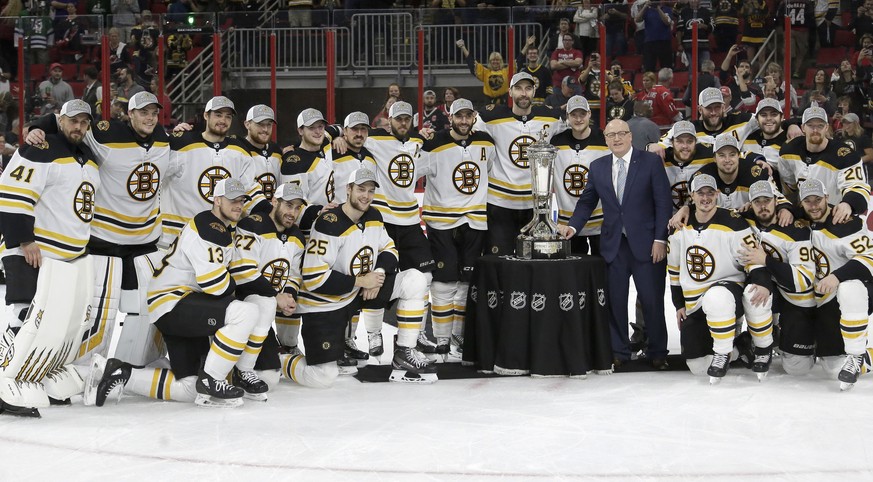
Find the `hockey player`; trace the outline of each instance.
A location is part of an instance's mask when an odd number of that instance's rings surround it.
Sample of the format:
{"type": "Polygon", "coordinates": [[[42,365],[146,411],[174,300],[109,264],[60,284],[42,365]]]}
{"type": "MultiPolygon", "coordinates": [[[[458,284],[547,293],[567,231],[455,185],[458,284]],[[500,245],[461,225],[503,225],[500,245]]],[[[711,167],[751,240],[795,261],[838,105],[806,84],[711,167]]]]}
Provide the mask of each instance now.
{"type": "Polygon", "coordinates": [[[674,213],[681,208],[687,205],[690,199],[689,184],[692,177],[700,168],[713,162],[713,156],[712,145],[699,141],[695,125],[688,121],[680,121],[673,125],[673,135],[671,146],[666,148],[664,160],[665,169],[670,183],[673,200],[674,213]]]}
{"type": "Polygon", "coordinates": [[[258,104],[248,110],[244,124],[247,131],[246,137],[240,142],[248,151],[253,160],[254,168],[254,176],[266,200],[270,201],[279,184],[280,172],[282,161],[282,151],[278,144],[272,142],[271,138],[276,125],[275,114],[272,108],[263,104],[258,104]]]}
{"type": "Polygon", "coordinates": [[[234,296],[237,285],[230,271],[240,263],[229,226],[241,219],[249,188],[239,179],[227,178],[218,181],[214,187],[213,208],[195,215],[172,244],[150,282],[148,298],[150,317],[166,342],[171,368],[138,368],[115,358],[107,360],[95,354],[85,388],[85,404],[102,406],[113,391],[121,397],[121,388],[131,393],[158,399],[192,402],[200,406],[237,407],[243,404],[243,395],[263,400],[268,387],[252,370],[277,307],[276,292],[257,270],[250,274],[238,269],[236,278],[250,283],[245,289],[260,296],[248,297],[249,301],[238,301],[234,296]],[[228,383],[226,378],[235,366],[240,371],[233,378],[240,386],[228,383]]]}
{"type": "MultiPolygon", "coordinates": [[[[341,136],[337,136],[343,140],[342,154],[337,146],[333,149],[332,154],[334,166],[334,175],[336,179],[345,180],[357,169],[364,167],[375,172],[376,168],[375,160],[365,144],[369,136],[369,117],[365,113],[357,111],[347,115],[343,122],[341,136]]],[[[335,202],[340,204],[347,201],[347,193],[342,185],[336,192],[335,202]]]]}
{"type": "Polygon", "coordinates": [[[867,331],[869,311],[870,285],[873,280],[873,247],[868,230],[860,217],[852,215],[845,222],[837,222],[837,208],[828,203],[829,195],[824,183],[818,179],[807,179],[799,184],[799,196],[803,209],[811,222],[811,239],[816,266],[815,298],[818,309],[817,318],[823,326],[839,326],[840,338],[836,336],[835,330],[827,331],[820,343],[825,351],[823,361],[826,372],[835,371],[836,366],[828,355],[840,353],[840,340],[846,355],[838,376],[841,390],[848,390],[854,386],[861,371],[867,351],[867,331]]]}
{"type": "Polygon", "coordinates": [[[429,243],[437,263],[431,288],[433,331],[437,341],[434,353],[446,355],[453,347],[458,354],[463,345],[466,299],[476,260],[481,256],[486,230],[487,177],[496,155],[493,139],[487,133],[472,131],[476,118],[476,113],[471,102],[465,99],[455,99],[450,109],[451,129],[437,133],[433,139],[425,142],[418,172],[426,178],[422,217],[427,225],[429,243]]]}
{"type": "Polygon", "coordinates": [[[717,207],[718,192],[716,180],[708,174],[697,174],[691,182],[692,199],[696,207],[689,224],[675,231],[669,238],[668,267],[673,303],[677,311],[683,355],[692,373],[698,375],[708,373],[711,383],[717,383],[726,373],[737,329],[737,319],[745,314],[757,357],[752,369],[757,373],[765,373],[769,370],[771,346],[773,342],[771,305],[772,301],[769,274],[759,265],[742,265],[737,260],[741,246],[755,246],[756,240],[749,223],[735,212],[717,207]]]}
{"type": "Polygon", "coordinates": [[[360,301],[398,299],[398,336],[395,348],[391,381],[433,383],[436,379],[435,369],[415,347],[425,310],[425,298],[427,294],[427,278],[420,270],[410,269],[394,274],[399,259],[393,242],[385,229],[380,212],[371,206],[378,183],[374,172],[362,168],[352,173],[348,181],[349,200],[340,206],[323,212],[315,222],[307,243],[302,272],[303,287],[298,300],[298,309],[305,314],[302,332],[306,355],[296,355],[283,365],[285,375],[302,385],[326,388],[332,384],[339,372],[336,361],[343,357],[345,329],[351,317],[355,315],[360,301]]]}
{"type": "Polygon", "coordinates": [[[484,112],[479,113],[474,129],[487,132],[494,138],[498,157],[489,177],[489,194],[487,208],[489,227],[486,243],[486,254],[501,255],[510,255],[514,253],[517,237],[522,227],[529,222],[532,216],[531,177],[526,149],[528,145],[538,140],[541,133],[545,132],[545,142],[550,141],[552,135],[564,129],[563,123],[559,122],[560,113],[544,106],[532,106],[536,88],[536,79],[526,72],[520,72],[512,76],[509,93],[513,101],[512,108],[502,105],[489,106],[484,112]]]}
{"type": "MultiPolygon", "coordinates": [[[[590,163],[594,160],[607,154],[608,150],[602,132],[591,128],[591,109],[588,102],[584,97],[577,95],[568,99],[566,106],[567,117],[566,123],[571,128],[552,137],[551,144],[558,148],[558,154],[555,163],[554,171],[555,175],[554,186],[558,211],[558,223],[566,225],[572,215],[586,182],[590,163]]],[[[600,255],[599,243],[601,226],[603,218],[600,202],[578,236],[571,238],[572,253],[600,255]]]]}
{"type": "Polygon", "coordinates": [[[282,161],[280,183],[294,182],[301,186],[311,204],[316,205],[326,206],[335,201],[335,189],[334,174],[330,140],[325,134],[326,121],[322,113],[315,109],[309,108],[300,112],[297,117],[297,130],[300,137],[300,142],[284,153],[282,161]]]}
{"type": "MultiPolygon", "coordinates": [[[[783,127],[783,116],[782,103],[775,99],[765,98],[758,103],[755,112],[756,129],[750,130],[743,140],[741,138],[741,151],[745,153],[750,152],[763,155],[774,171],[774,177],[778,171],[779,163],[779,153],[781,148],[788,140],[788,133],[783,127]]],[[[782,188],[779,182],[776,186],[782,188]]]]}

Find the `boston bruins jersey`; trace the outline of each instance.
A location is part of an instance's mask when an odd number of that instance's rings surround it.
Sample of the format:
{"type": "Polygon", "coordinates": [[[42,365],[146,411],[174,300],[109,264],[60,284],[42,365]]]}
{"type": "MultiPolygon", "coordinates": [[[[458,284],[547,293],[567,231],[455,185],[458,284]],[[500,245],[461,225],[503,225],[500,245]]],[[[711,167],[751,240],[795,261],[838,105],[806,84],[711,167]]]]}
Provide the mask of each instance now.
{"type": "Polygon", "coordinates": [[[528,209],[532,208],[531,177],[527,155],[527,146],[539,139],[541,133],[545,130],[544,142],[549,142],[553,134],[565,129],[565,124],[559,120],[560,112],[544,106],[534,106],[530,114],[523,116],[516,116],[509,107],[502,105],[489,105],[486,110],[479,112],[473,129],[488,132],[494,140],[497,150],[497,161],[489,174],[488,203],[508,209],[528,209]]]}
{"type": "Polygon", "coordinates": [[[793,188],[805,179],[814,178],[823,182],[830,203],[834,205],[845,202],[851,206],[853,213],[859,214],[867,210],[870,192],[862,162],[858,154],[839,139],[829,139],[823,152],[813,153],[806,150],[806,136],[798,136],[785,144],[780,151],[779,171],[782,181],[793,188]]]}
{"type": "Polygon", "coordinates": [[[809,226],[805,221],[798,221],[786,227],[782,227],[775,223],[768,226],[762,226],[749,219],[758,240],[768,255],[766,269],[776,284],[784,299],[797,306],[804,307],[810,307],[815,306],[815,300],[813,295],[815,266],[809,226]]]}
{"type": "Polygon", "coordinates": [[[664,164],[668,179],[671,187],[671,191],[674,213],[689,202],[690,198],[689,188],[691,179],[702,167],[713,163],[713,154],[711,145],[698,142],[693,155],[691,161],[684,163],[677,160],[674,155],[674,149],[671,147],[665,150],[664,164]]]}
{"type": "Polygon", "coordinates": [[[355,286],[355,277],[366,274],[378,267],[390,274],[397,267],[398,255],[393,241],[388,235],[379,211],[371,208],[355,223],[343,212],[342,205],[324,212],[316,219],[307,242],[302,271],[303,286],[298,299],[298,313],[333,311],[348,305],[358,294],[359,288],[355,286]]]}
{"type": "Polygon", "coordinates": [[[362,146],[359,152],[355,152],[349,149],[343,154],[333,151],[332,155],[334,167],[334,175],[336,187],[335,196],[335,203],[342,204],[348,199],[347,182],[350,176],[354,171],[363,167],[368,169],[373,172],[377,172],[376,163],[372,154],[366,147],[362,146]]]}
{"type": "MultiPolygon", "coordinates": [[[[751,127],[748,122],[751,117],[746,115],[730,117],[723,119],[720,128],[716,129],[708,129],[702,119],[691,121],[697,132],[697,142],[713,145],[717,136],[723,133],[731,133],[740,140],[747,136],[747,132],[751,127]]],[[[672,146],[673,130],[672,126],[660,141],[660,145],[665,148],[672,146]]]]}
{"type": "MultiPolygon", "coordinates": [[[[834,225],[831,212],[824,221],[811,223],[811,239],[816,271],[816,278],[820,280],[833,273],[840,281],[852,279],[857,279],[868,283],[873,281],[873,235],[867,229],[863,220],[855,215],[849,222],[834,225]]],[[[816,303],[820,306],[828,302],[836,296],[836,292],[828,294],[823,294],[816,292],[816,303]]]]}
{"type": "Polygon", "coordinates": [[[270,201],[279,185],[280,173],[280,169],[282,162],[282,151],[278,144],[270,142],[263,148],[259,148],[250,143],[247,139],[240,139],[240,143],[247,149],[253,161],[254,173],[254,178],[258,183],[265,199],[270,201]]]}
{"type": "Polygon", "coordinates": [[[24,145],[16,151],[0,177],[0,227],[3,233],[3,242],[0,246],[0,256],[21,255],[20,244],[34,241],[45,257],[60,260],[70,260],[83,255],[90,236],[90,228],[94,215],[95,196],[100,187],[100,180],[94,154],[86,145],[71,145],[64,136],[48,134],[43,143],[37,146],[24,145]]]}
{"type": "Polygon", "coordinates": [[[326,137],[319,150],[314,152],[303,149],[298,143],[293,149],[283,154],[281,168],[280,185],[289,182],[298,184],[307,196],[307,201],[311,204],[326,205],[335,201],[335,180],[330,139],[326,137]]]}
{"type": "Polygon", "coordinates": [[[173,241],[160,265],[155,271],[148,287],[148,302],[150,322],[154,323],[162,316],[171,311],[180,300],[192,293],[201,293],[221,297],[233,294],[237,285],[227,267],[237,258],[230,229],[210,211],[204,211],[196,215],[186,224],[178,237],[173,241]]]}
{"type": "Polygon", "coordinates": [[[496,151],[492,137],[484,132],[473,132],[466,140],[455,140],[447,130],[436,134],[434,138],[424,143],[419,165],[419,173],[426,178],[426,185],[423,201],[422,217],[429,227],[446,230],[467,224],[473,229],[487,230],[486,210],[488,173],[496,159],[496,151]]]}
{"type": "MultiPolygon", "coordinates": [[[[553,187],[556,197],[559,224],[567,224],[573,212],[587,181],[590,164],[596,159],[610,154],[601,131],[592,129],[586,139],[580,140],[573,137],[571,130],[567,130],[552,137],[551,144],[559,149],[555,161],[553,187]]],[[[604,215],[599,201],[589,219],[579,234],[583,236],[599,235],[604,215]]]]}
{"type": "Polygon", "coordinates": [[[667,266],[675,309],[685,308],[688,315],[701,308],[700,302],[704,293],[717,282],[730,282],[745,285],[747,273],[763,267],[759,265],[743,266],[738,260],[741,246],[754,246],[756,241],[749,223],[736,212],[718,208],[713,217],[708,223],[698,223],[692,215],[687,225],[674,232],[668,239],[668,257],[667,266]]]}
{"type": "Polygon", "coordinates": [[[166,177],[161,196],[161,207],[163,218],[163,240],[168,242],[178,235],[187,222],[198,213],[212,208],[214,186],[219,180],[232,177],[240,180],[250,188],[248,193],[251,198],[244,207],[249,210],[265,199],[254,177],[254,165],[248,150],[237,138],[227,137],[221,142],[209,142],[203,138],[202,133],[188,132],[177,132],[170,137],[171,150],[169,172],[166,177]]]}
{"type": "Polygon", "coordinates": [[[372,205],[381,213],[385,223],[399,225],[413,225],[420,224],[419,204],[415,194],[415,184],[420,175],[417,168],[424,140],[419,134],[410,132],[410,139],[402,141],[382,128],[371,131],[365,145],[372,154],[377,166],[376,172],[379,185],[372,205]]]}
{"type": "Polygon", "coordinates": [[[292,294],[296,298],[299,291],[301,279],[300,271],[304,247],[304,235],[296,225],[282,232],[278,231],[274,222],[268,214],[253,214],[241,220],[236,227],[234,240],[240,261],[231,266],[231,272],[249,273],[253,270],[260,277],[269,283],[270,287],[275,293],[284,292],[292,294]]]}
{"type": "Polygon", "coordinates": [[[741,150],[745,153],[755,153],[763,156],[773,168],[774,172],[778,172],[781,147],[787,142],[787,131],[783,131],[772,139],[765,139],[762,131],[759,129],[748,134],[745,139],[741,139],[741,150]]]}
{"type": "MultiPolygon", "coordinates": [[[[727,183],[719,176],[717,163],[713,162],[701,167],[694,176],[702,174],[707,174],[715,178],[719,192],[718,206],[727,209],[738,209],[750,201],[749,188],[755,182],[761,180],[768,181],[769,177],[767,171],[752,159],[740,157],[737,176],[732,183],[727,183]]],[[[788,206],[788,202],[777,190],[777,204],[788,206]]]]}

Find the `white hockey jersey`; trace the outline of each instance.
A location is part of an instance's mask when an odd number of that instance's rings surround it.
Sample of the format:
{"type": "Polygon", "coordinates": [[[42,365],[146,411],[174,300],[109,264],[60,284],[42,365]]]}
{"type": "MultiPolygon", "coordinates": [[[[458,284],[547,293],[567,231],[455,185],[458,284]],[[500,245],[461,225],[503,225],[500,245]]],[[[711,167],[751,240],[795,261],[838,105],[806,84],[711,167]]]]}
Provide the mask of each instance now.
{"type": "Polygon", "coordinates": [[[852,208],[853,213],[859,214],[867,210],[870,194],[870,187],[867,183],[864,167],[859,155],[850,147],[838,139],[829,139],[824,151],[813,153],[806,150],[806,136],[799,136],[786,143],[780,150],[779,172],[782,182],[793,187],[806,179],[813,178],[821,180],[829,197],[829,203],[835,205],[841,202],[847,202],[852,208]]]}
{"type": "Polygon", "coordinates": [[[666,149],[664,163],[666,173],[671,187],[671,191],[673,206],[673,214],[682,207],[688,204],[690,197],[689,189],[691,179],[698,170],[707,165],[713,162],[713,154],[711,145],[697,142],[694,154],[690,162],[682,163],[675,159],[674,153],[674,149],[670,147],[666,149]]]}
{"type": "Polygon", "coordinates": [[[253,214],[243,219],[237,224],[234,239],[240,262],[231,266],[232,271],[239,265],[241,273],[253,269],[259,276],[263,276],[275,292],[285,292],[296,296],[299,291],[301,279],[300,272],[304,247],[304,238],[300,229],[295,226],[280,233],[269,215],[253,214]]]}
{"type": "Polygon", "coordinates": [[[291,150],[283,154],[281,167],[280,184],[289,182],[298,184],[304,192],[308,203],[322,206],[335,201],[335,178],[330,140],[326,138],[319,150],[314,152],[306,150],[297,145],[291,150]]]}
{"type": "MultiPolygon", "coordinates": [[[[834,225],[831,212],[823,222],[815,222],[811,224],[811,240],[816,271],[816,278],[820,280],[833,273],[841,281],[849,279],[859,279],[869,282],[873,274],[873,235],[867,229],[862,219],[856,216],[846,223],[834,225]]],[[[817,306],[824,305],[836,296],[836,291],[828,294],[815,293],[817,306]]]]}
{"type": "Polygon", "coordinates": [[[752,152],[763,156],[773,169],[779,169],[780,151],[782,147],[787,141],[787,130],[771,139],[765,139],[761,130],[755,130],[747,135],[745,139],[741,139],[741,151],[745,153],[752,152]]]}
{"type": "Polygon", "coordinates": [[[797,306],[804,307],[816,306],[813,292],[815,275],[815,264],[812,245],[810,239],[810,230],[808,224],[803,221],[797,221],[791,225],[782,227],[775,223],[766,227],[758,226],[754,220],[750,220],[757,238],[769,257],[767,261],[766,268],[775,282],[784,299],[797,306]]]}
{"type": "Polygon", "coordinates": [[[279,185],[280,173],[280,169],[282,161],[282,154],[281,149],[276,143],[270,142],[263,148],[259,148],[253,145],[245,139],[240,139],[241,144],[248,150],[249,154],[252,158],[255,180],[257,181],[266,200],[272,200],[274,194],[279,185]]]}
{"type": "Polygon", "coordinates": [[[385,223],[404,226],[420,224],[421,219],[418,200],[415,194],[416,180],[421,177],[417,168],[424,140],[416,133],[410,133],[409,139],[402,141],[383,129],[373,130],[364,145],[372,154],[377,166],[376,171],[379,185],[372,205],[381,213],[385,223]]]}
{"type": "Polygon", "coordinates": [[[362,146],[359,152],[355,152],[350,149],[343,154],[333,151],[332,154],[334,165],[334,176],[336,187],[335,203],[341,204],[347,201],[348,197],[347,186],[347,182],[353,172],[361,168],[365,168],[373,172],[377,172],[376,162],[372,154],[367,148],[362,146]]]}
{"type": "MultiPolygon", "coordinates": [[[[590,164],[596,159],[610,154],[601,131],[592,131],[587,139],[579,140],[574,138],[570,129],[552,137],[551,143],[559,149],[555,161],[553,187],[555,193],[558,212],[558,224],[567,224],[575,208],[587,181],[590,164]]],[[[579,234],[583,236],[599,235],[603,221],[603,214],[600,200],[579,234]]]]}

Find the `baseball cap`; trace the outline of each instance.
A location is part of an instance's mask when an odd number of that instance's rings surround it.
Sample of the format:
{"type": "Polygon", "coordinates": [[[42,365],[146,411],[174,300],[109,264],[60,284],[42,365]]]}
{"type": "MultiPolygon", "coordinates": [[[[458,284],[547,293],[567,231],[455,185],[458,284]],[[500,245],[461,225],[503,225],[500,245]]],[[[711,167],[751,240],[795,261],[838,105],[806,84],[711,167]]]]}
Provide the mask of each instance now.
{"type": "Polygon", "coordinates": [[[265,120],[270,120],[275,122],[275,114],[272,108],[266,105],[262,104],[258,104],[250,108],[247,113],[245,120],[254,122],[259,123],[265,120]]]}
{"type": "Polygon", "coordinates": [[[299,199],[306,203],[304,191],[296,184],[292,183],[284,183],[278,187],[274,194],[274,198],[290,201],[295,199],[299,199]]]}
{"type": "Polygon", "coordinates": [[[49,71],[56,69],[63,69],[63,65],[59,63],[52,63],[50,66],[49,71]]]}
{"type": "Polygon", "coordinates": [[[423,96],[431,95],[436,96],[436,94],[434,90],[432,90],[428,89],[430,90],[426,90],[423,92],[423,96]]]}
{"type": "Polygon", "coordinates": [[[673,126],[673,139],[678,138],[680,135],[689,134],[696,138],[697,134],[696,128],[692,122],[688,121],[677,121],[673,126]]]}
{"type": "Polygon", "coordinates": [[[463,110],[469,110],[475,112],[472,102],[466,99],[460,98],[453,101],[450,110],[450,115],[454,115],[463,110]]]}
{"type": "Polygon", "coordinates": [[[344,120],[343,125],[344,128],[354,127],[361,124],[369,126],[370,121],[368,115],[359,111],[348,114],[344,120]]]}
{"type": "Polygon", "coordinates": [[[582,109],[589,112],[591,110],[587,99],[580,95],[576,95],[571,97],[568,101],[566,105],[566,111],[568,114],[573,111],[578,109],[582,109]]]}
{"type": "Polygon", "coordinates": [[[160,109],[162,107],[155,95],[149,92],[142,91],[135,94],[128,100],[128,110],[142,109],[150,105],[156,105],[160,109]]]}
{"type": "Polygon", "coordinates": [[[535,80],[533,76],[526,72],[519,72],[514,74],[510,82],[510,88],[513,87],[518,83],[524,80],[530,81],[534,85],[536,84],[535,80]]]}
{"type": "Polygon", "coordinates": [[[710,175],[706,174],[698,174],[692,179],[691,186],[691,192],[696,192],[700,190],[705,187],[709,187],[715,190],[718,190],[716,181],[714,177],[710,175]]]}
{"type": "Polygon", "coordinates": [[[80,99],[73,99],[63,104],[60,113],[61,116],[66,116],[71,118],[83,113],[86,114],[93,119],[91,108],[89,104],[80,99]]]}
{"type": "Polygon", "coordinates": [[[724,99],[721,90],[717,88],[713,87],[709,87],[700,92],[698,104],[701,106],[706,107],[712,104],[717,103],[724,103],[724,99]]]}
{"type": "Polygon", "coordinates": [[[203,112],[217,111],[221,109],[226,108],[230,109],[235,115],[236,113],[234,103],[228,98],[224,96],[215,96],[208,101],[203,112]]]}
{"type": "Polygon", "coordinates": [[[366,182],[374,182],[376,187],[379,187],[379,183],[376,179],[376,174],[372,171],[368,169],[364,168],[360,168],[351,173],[348,183],[353,184],[360,185],[366,182]]]}
{"type": "Polygon", "coordinates": [[[562,85],[564,86],[573,85],[577,84],[577,80],[573,78],[573,76],[565,76],[562,80],[562,85]]]}
{"type": "Polygon", "coordinates": [[[815,119],[819,119],[827,123],[827,115],[824,109],[820,107],[816,106],[808,107],[803,113],[802,118],[802,123],[805,124],[811,120],[815,119]]]}
{"type": "Polygon", "coordinates": [[[309,127],[319,121],[326,121],[323,115],[319,110],[312,108],[307,108],[302,111],[298,114],[296,122],[298,127],[309,127]]]}
{"type": "Polygon", "coordinates": [[[718,135],[715,140],[713,152],[717,152],[721,149],[725,147],[732,147],[739,151],[739,144],[737,139],[730,133],[724,133],[718,135]]]}
{"type": "Polygon", "coordinates": [[[391,106],[389,110],[389,118],[396,118],[404,115],[411,116],[413,115],[413,110],[411,104],[404,101],[398,101],[391,106]]]}
{"type": "Polygon", "coordinates": [[[731,89],[727,86],[721,86],[720,89],[719,89],[723,96],[726,95],[732,95],[731,89]]]}
{"type": "Polygon", "coordinates": [[[799,199],[802,200],[810,196],[818,196],[823,197],[826,195],[823,183],[819,180],[814,178],[810,178],[801,182],[798,187],[799,191],[799,199]]]}
{"type": "Polygon", "coordinates": [[[218,181],[215,185],[213,193],[215,197],[221,196],[232,200],[241,197],[247,197],[247,191],[244,184],[240,180],[232,178],[226,178],[218,181]]]}
{"type": "Polygon", "coordinates": [[[861,121],[860,120],[857,114],[852,113],[848,113],[842,116],[842,123],[858,123],[861,121]]]}
{"type": "Polygon", "coordinates": [[[761,180],[755,182],[750,186],[749,191],[750,201],[753,201],[758,198],[762,197],[771,198],[775,198],[775,191],[770,181],[761,180]]]}
{"type": "Polygon", "coordinates": [[[781,114],[783,113],[782,104],[778,100],[771,98],[763,98],[758,104],[756,108],[755,115],[756,115],[766,108],[770,108],[774,109],[781,114]]]}

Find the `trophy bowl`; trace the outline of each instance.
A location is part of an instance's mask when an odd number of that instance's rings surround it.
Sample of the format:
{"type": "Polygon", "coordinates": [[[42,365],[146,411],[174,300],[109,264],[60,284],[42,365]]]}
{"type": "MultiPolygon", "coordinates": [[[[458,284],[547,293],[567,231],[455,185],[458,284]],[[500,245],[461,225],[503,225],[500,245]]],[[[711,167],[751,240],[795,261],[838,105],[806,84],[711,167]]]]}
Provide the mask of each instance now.
{"type": "Polygon", "coordinates": [[[557,224],[552,218],[551,204],[554,169],[554,162],[557,156],[558,149],[544,140],[545,132],[540,134],[540,140],[527,146],[527,156],[531,173],[531,188],[533,200],[533,215],[531,221],[521,229],[516,245],[516,257],[523,259],[560,259],[567,258],[570,253],[570,241],[561,237],[557,232],[557,224]]]}

